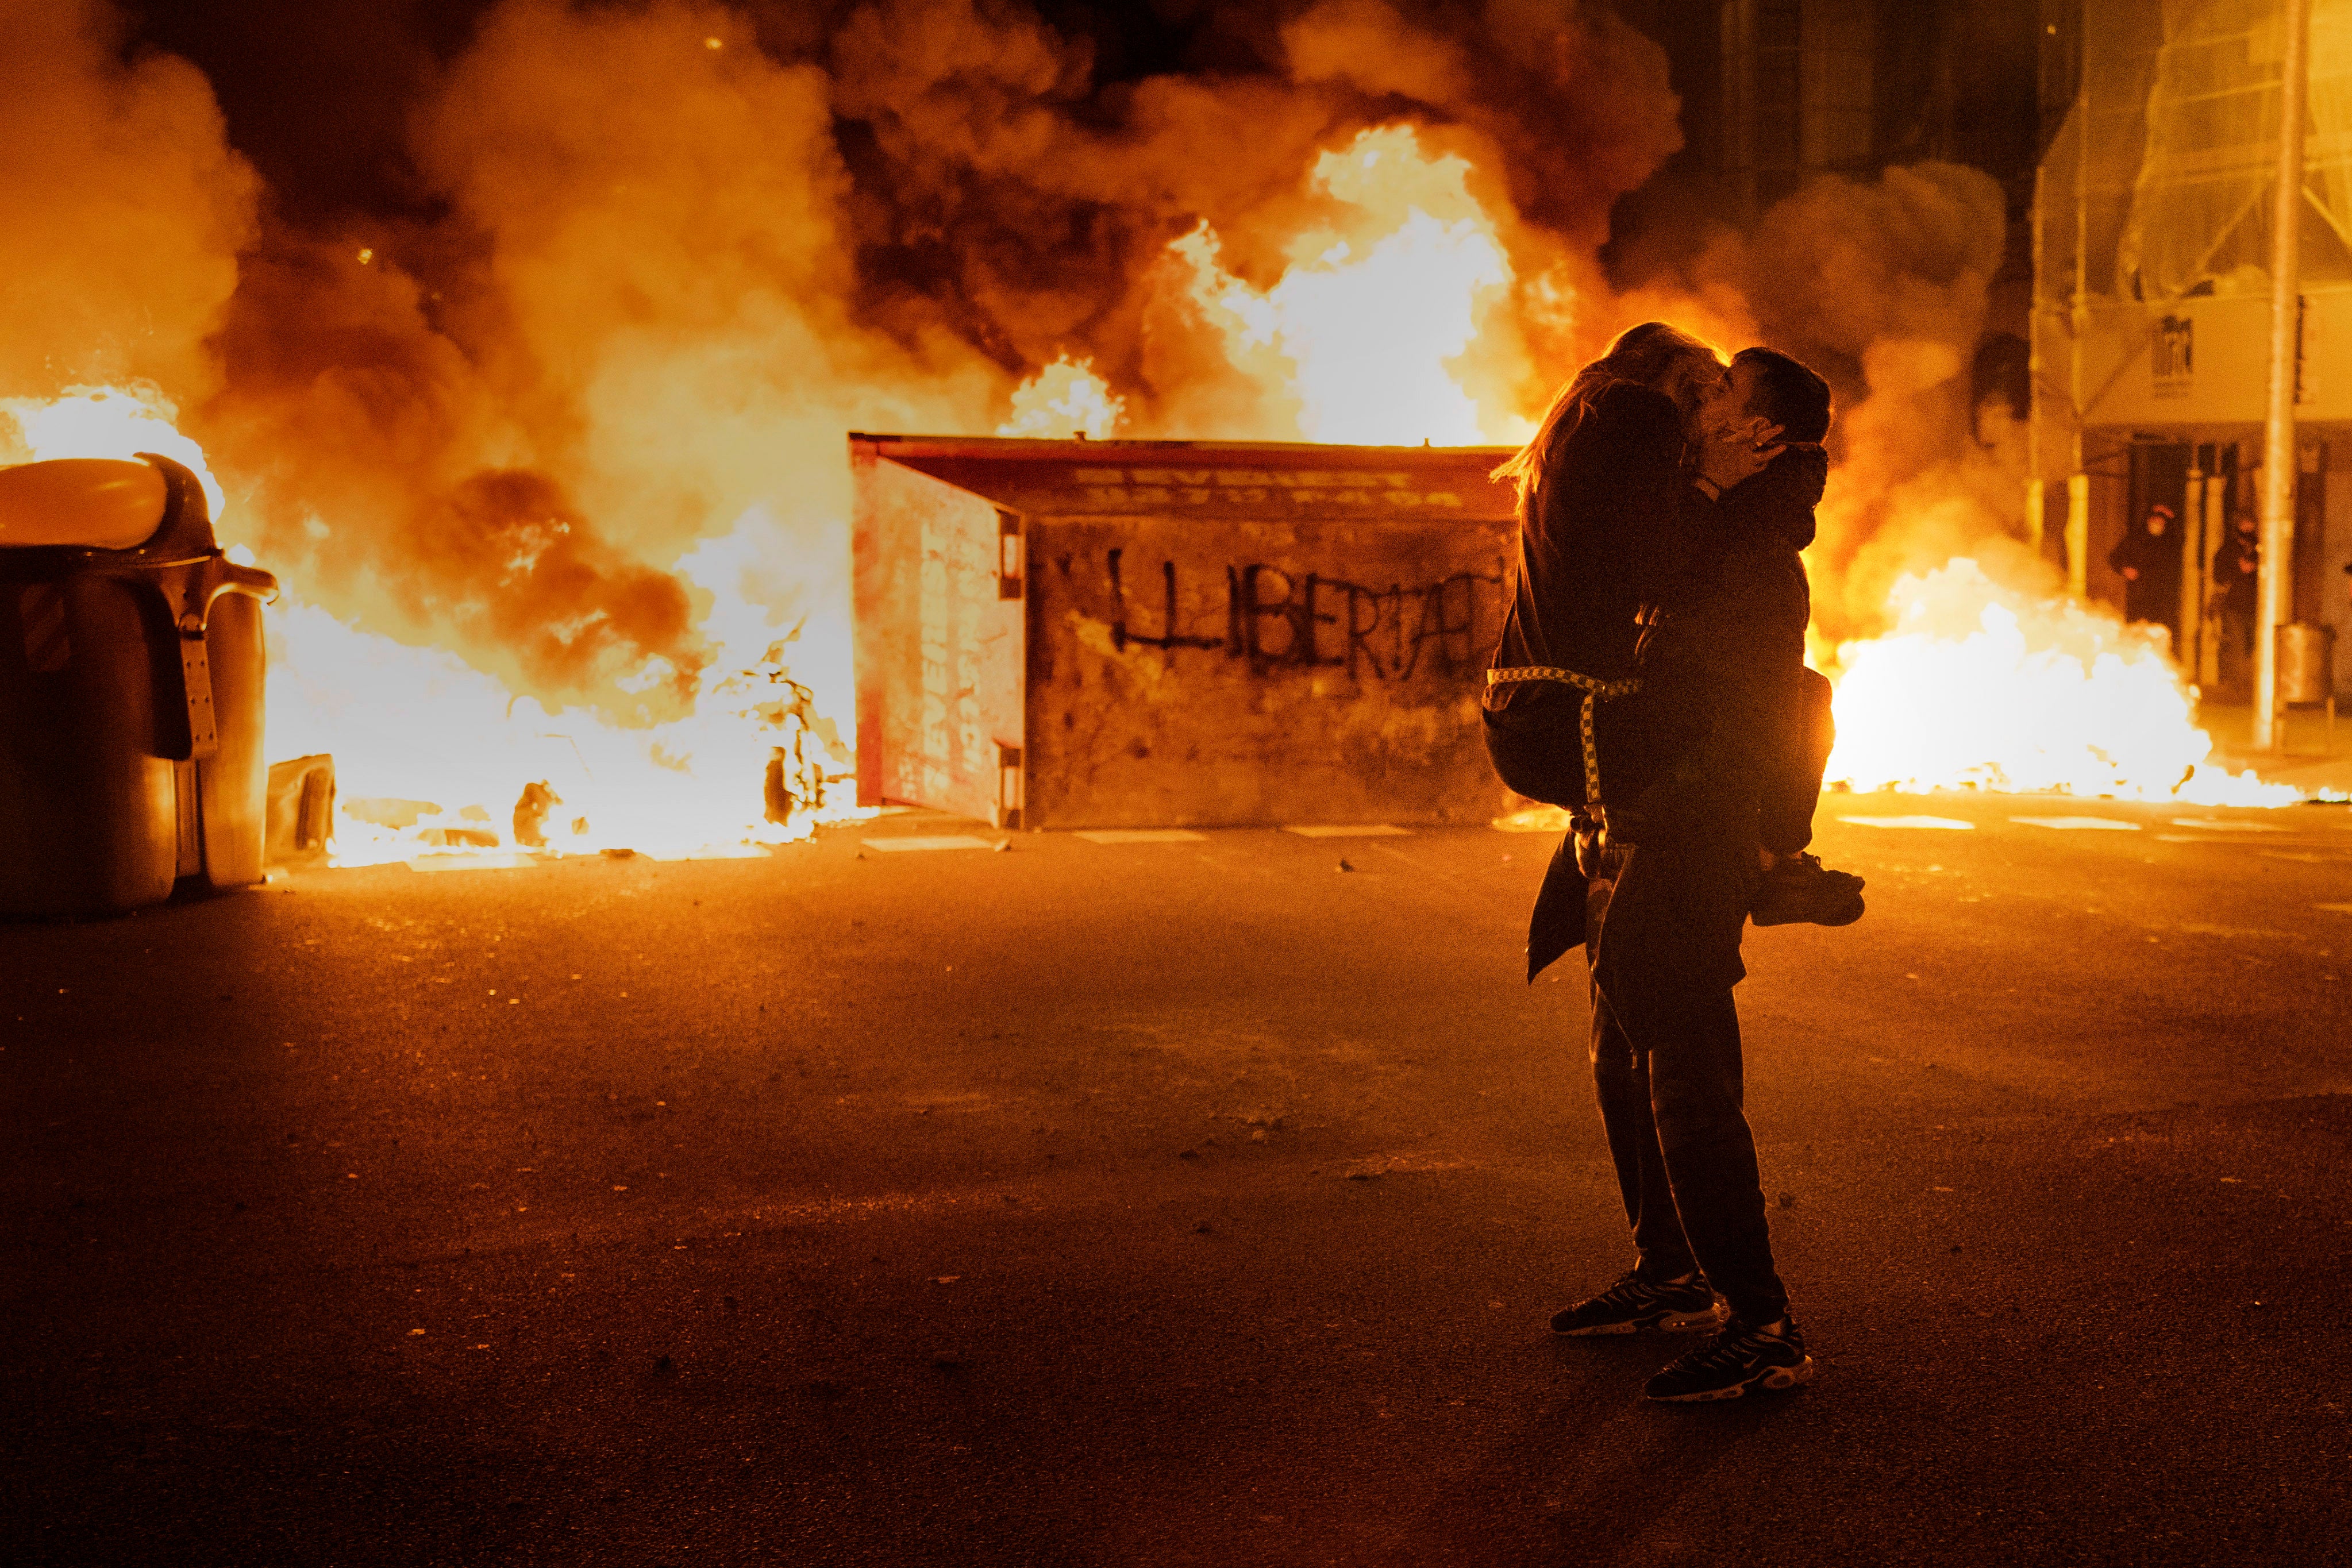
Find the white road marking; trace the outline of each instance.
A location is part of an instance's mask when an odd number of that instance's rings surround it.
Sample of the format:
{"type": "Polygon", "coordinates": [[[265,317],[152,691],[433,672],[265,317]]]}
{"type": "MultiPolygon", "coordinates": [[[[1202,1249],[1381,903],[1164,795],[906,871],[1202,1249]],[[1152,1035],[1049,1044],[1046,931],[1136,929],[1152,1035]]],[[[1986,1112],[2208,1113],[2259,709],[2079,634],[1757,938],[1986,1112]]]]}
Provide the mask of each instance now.
{"type": "Polygon", "coordinates": [[[2170,826],[2194,828],[2209,831],[2234,832],[2285,832],[2291,831],[2284,826],[2267,823],[2212,819],[2170,819],[2170,826]]]}
{"type": "Polygon", "coordinates": [[[1177,829],[1097,830],[1076,831],[1075,837],[1097,844],[1114,844],[1204,841],[1207,835],[1194,831],[1177,829]]]}
{"type": "Polygon", "coordinates": [[[1370,824],[1366,825],[1286,825],[1282,831],[1311,839],[1338,838],[1359,838],[1397,836],[1411,836],[1410,831],[1387,824],[1370,824]]]}
{"type": "Polygon", "coordinates": [[[2352,903],[2322,903],[2313,905],[2316,909],[2327,912],[2352,915],[2352,903]]]}
{"type": "Polygon", "coordinates": [[[2141,824],[2109,818],[2087,816],[2063,816],[2059,817],[2011,817],[2011,822],[2062,831],[2141,831],[2141,824]]]}
{"type": "Polygon", "coordinates": [[[1876,828],[1958,831],[1974,831],[1976,825],[1969,821],[1936,816],[1915,815],[1911,816],[1850,816],[1837,819],[1843,822],[1876,828]]]}
{"type": "Polygon", "coordinates": [[[996,847],[992,841],[971,835],[912,835],[860,841],[865,849],[887,852],[905,852],[962,850],[990,850],[996,847]]]}
{"type": "Polygon", "coordinates": [[[499,853],[428,855],[410,858],[404,862],[412,872],[424,873],[509,870],[529,867],[538,863],[531,856],[517,853],[499,853]]]}

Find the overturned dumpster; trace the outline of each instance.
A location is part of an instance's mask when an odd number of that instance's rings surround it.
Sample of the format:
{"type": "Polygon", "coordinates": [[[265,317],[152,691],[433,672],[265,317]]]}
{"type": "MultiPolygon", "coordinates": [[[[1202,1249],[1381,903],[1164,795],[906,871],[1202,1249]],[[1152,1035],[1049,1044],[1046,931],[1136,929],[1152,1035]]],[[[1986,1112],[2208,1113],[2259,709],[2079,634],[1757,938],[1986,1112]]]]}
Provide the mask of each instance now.
{"type": "Polygon", "coordinates": [[[1476,699],[1505,611],[1514,538],[1511,489],[1486,477],[1507,449],[989,439],[852,434],[859,800],[926,805],[1020,827],[1061,829],[1484,821],[1505,801],[1483,753],[1476,699]]]}
{"type": "Polygon", "coordinates": [[[264,646],[260,603],[277,591],[270,574],[229,562],[215,540],[205,495],[193,473],[168,459],[144,454],[141,462],[73,458],[0,468],[0,915],[113,914],[163,900],[184,881],[217,889],[254,883],[263,876],[266,770],[263,760],[264,646]]]}

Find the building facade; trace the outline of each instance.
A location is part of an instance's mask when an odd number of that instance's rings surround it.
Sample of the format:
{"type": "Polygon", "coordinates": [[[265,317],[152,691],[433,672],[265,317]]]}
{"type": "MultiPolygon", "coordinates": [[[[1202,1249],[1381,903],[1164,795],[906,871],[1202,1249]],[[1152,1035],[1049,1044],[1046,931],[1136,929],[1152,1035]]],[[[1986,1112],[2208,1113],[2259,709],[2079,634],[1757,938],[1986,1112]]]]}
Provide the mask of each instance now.
{"type": "MultiPolygon", "coordinates": [[[[2182,663],[2208,690],[2242,697],[2252,675],[2244,626],[2221,586],[2238,518],[2258,512],[2270,367],[2273,234],[2283,39],[2279,0],[2212,0],[2159,6],[2146,0],[2051,0],[2044,9],[2044,141],[2033,211],[2034,292],[2032,325],[2035,516],[2047,550],[2087,596],[2134,608],[2169,627],[2182,663]],[[2132,592],[2116,562],[2152,561],[2177,549],[2159,570],[2171,602],[2152,608],[2147,586],[2132,592]],[[2170,547],[2117,548],[2161,507],[2170,547]]],[[[2352,0],[2313,0],[2296,372],[2296,507],[2286,617],[2352,635],[2352,0]]]]}

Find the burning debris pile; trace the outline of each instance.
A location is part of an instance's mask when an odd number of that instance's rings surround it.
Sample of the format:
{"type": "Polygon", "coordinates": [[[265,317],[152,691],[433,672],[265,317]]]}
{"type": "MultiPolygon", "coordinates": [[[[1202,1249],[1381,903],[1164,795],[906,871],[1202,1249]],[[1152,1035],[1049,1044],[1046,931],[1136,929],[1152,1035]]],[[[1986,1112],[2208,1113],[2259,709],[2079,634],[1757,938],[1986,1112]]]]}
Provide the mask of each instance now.
{"type": "MultiPolygon", "coordinates": [[[[1482,8],[1357,0],[1204,8],[1207,64],[1183,73],[1125,78],[1017,0],[899,0],[764,10],[673,0],[615,7],[496,0],[464,41],[390,69],[365,188],[270,184],[234,147],[208,82],[185,60],[138,46],[107,0],[0,0],[12,44],[0,105],[0,180],[13,221],[0,242],[0,462],[156,450],[205,474],[224,538],[270,561],[286,591],[271,616],[270,755],[333,755],[341,790],[334,854],[353,862],[448,848],[721,850],[789,836],[839,809],[850,701],[845,430],[1422,444],[1520,441],[1559,381],[1626,324],[1663,315],[1727,346],[1767,340],[1819,364],[1840,387],[1839,464],[1814,558],[1822,637],[1845,671],[1842,728],[1859,778],[2164,791],[2204,758],[2177,680],[2105,628],[2121,665],[2171,695],[2116,709],[2146,748],[2096,741],[2101,767],[2025,768],[2003,734],[1959,762],[1885,754],[1911,714],[1953,711],[1982,673],[1919,651],[1949,641],[1984,659],[1996,615],[2095,617],[2020,608],[2057,592],[2019,548],[2020,457],[1968,386],[2004,220],[1991,180],[1948,164],[1815,183],[1637,287],[1613,287],[1598,258],[1614,201],[1645,183],[1681,141],[1663,51],[1600,6],[1482,8]],[[1983,569],[1933,577],[1936,614],[1899,583],[1968,552],[1983,569]]],[[[2016,713],[2084,727],[2081,694],[2025,643],[2012,658],[2016,713]]]]}
{"type": "Polygon", "coordinates": [[[2210,765],[2210,740],[2192,721],[2189,697],[2157,634],[2074,604],[2035,598],[1996,584],[1973,559],[1959,558],[1924,575],[1902,577],[1892,591],[1893,631],[1838,648],[1837,737],[1827,780],[1860,789],[1969,787],[2012,792],[2053,792],[2212,805],[2268,806],[2294,803],[2296,792],[2210,765]]]}

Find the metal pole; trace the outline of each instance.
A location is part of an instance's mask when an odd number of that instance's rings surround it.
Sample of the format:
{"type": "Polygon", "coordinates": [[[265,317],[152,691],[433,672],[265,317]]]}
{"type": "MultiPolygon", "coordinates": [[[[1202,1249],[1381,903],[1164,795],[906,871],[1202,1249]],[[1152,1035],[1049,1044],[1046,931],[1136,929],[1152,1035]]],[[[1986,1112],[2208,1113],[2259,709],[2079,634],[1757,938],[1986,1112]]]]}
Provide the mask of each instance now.
{"type": "Polygon", "coordinates": [[[2221,644],[2224,628],[2212,586],[2213,563],[2232,526],[2228,506],[2229,474],[2222,470],[2225,450],[2235,451],[2218,443],[2213,449],[2216,471],[2206,478],[2202,501],[2204,540],[2199,580],[2203,596],[2200,624],[2199,683],[2207,692],[2217,689],[2220,684],[2221,644]]]}
{"type": "Polygon", "coordinates": [[[2296,458],[2294,413],[2299,339],[2299,267],[2310,0],[2282,0],[2281,111],[2273,234],[2271,352],[2262,500],[2262,538],[2258,575],[2257,659],[2252,743],[2256,749],[2273,749],[2280,742],[2277,708],[2277,628],[2285,619],[2292,582],[2296,458]]]}
{"type": "Polygon", "coordinates": [[[2025,499],[2026,542],[2037,559],[2043,559],[2045,532],[2045,459],[2042,444],[2044,425],[2042,407],[2045,398],[2043,350],[2046,310],[2042,295],[2042,271],[2046,243],[2044,204],[2047,195],[2046,171],[2039,163],[2034,172],[2034,189],[2031,212],[2033,295],[2029,319],[2029,394],[2028,471],[2025,499]]]}
{"type": "Polygon", "coordinates": [[[2074,274],[2070,350],[2070,402],[2072,412],[2072,458],[2067,487],[2069,504],[2064,533],[2069,592],[2077,599],[2087,597],[2089,479],[2084,461],[2084,400],[2083,348],[2089,319],[2087,298],[2088,190],[2091,107],[2086,70],[2078,85],[2074,113],[2077,132],[2074,274]]]}
{"type": "Polygon", "coordinates": [[[2191,446],[2191,464],[2178,519],[2181,558],[2179,601],[2179,631],[2174,650],[2176,661],[2185,679],[2194,682],[2200,667],[2199,639],[2203,598],[2202,584],[2204,473],[2199,462],[2204,449],[2191,446]]]}

